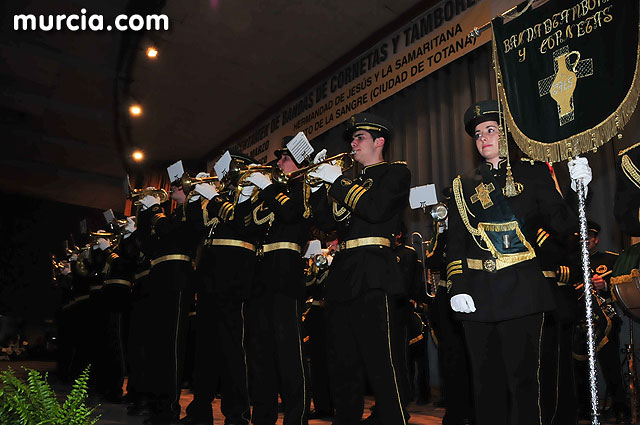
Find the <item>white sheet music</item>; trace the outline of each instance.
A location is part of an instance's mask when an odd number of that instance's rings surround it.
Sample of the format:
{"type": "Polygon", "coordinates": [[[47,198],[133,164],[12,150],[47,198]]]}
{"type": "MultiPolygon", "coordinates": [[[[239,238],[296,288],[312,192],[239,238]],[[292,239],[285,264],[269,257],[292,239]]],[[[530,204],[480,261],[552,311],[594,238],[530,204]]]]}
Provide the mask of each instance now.
{"type": "Polygon", "coordinates": [[[426,208],[427,206],[434,205],[438,203],[435,184],[431,184],[427,185],[414,187],[410,189],[410,197],[409,199],[411,209],[426,208]]]}
{"type": "Polygon", "coordinates": [[[308,158],[314,151],[307,138],[303,132],[299,132],[293,139],[287,143],[287,147],[290,153],[298,164],[308,158]]]}

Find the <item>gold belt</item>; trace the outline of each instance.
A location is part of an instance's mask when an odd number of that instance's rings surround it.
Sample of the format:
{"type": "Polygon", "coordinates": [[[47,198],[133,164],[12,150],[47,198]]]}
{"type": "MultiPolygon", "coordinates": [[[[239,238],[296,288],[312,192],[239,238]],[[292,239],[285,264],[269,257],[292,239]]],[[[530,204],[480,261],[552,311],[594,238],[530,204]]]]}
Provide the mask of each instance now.
{"type": "Polygon", "coordinates": [[[191,258],[187,255],[179,254],[169,254],[171,255],[167,255],[156,258],[151,260],[151,267],[163,262],[176,260],[190,262],[191,258]]]}
{"type": "Polygon", "coordinates": [[[389,238],[379,237],[364,237],[345,241],[339,243],[340,250],[350,249],[365,246],[384,246],[389,247],[391,246],[389,238]]]}
{"type": "Polygon", "coordinates": [[[257,248],[253,244],[246,242],[238,240],[228,239],[212,239],[210,245],[215,246],[225,246],[238,247],[246,249],[255,252],[257,248]]]}
{"type": "Polygon", "coordinates": [[[301,248],[298,244],[290,242],[277,242],[275,243],[271,243],[265,244],[258,248],[257,254],[260,255],[273,251],[280,250],[291,250],[301,254],[301,248]]]}
{"type": "Polygon", "coordinates": [[[466,258],[468,269],[481,270],[489,272],[494,272],[525,261],[529,260],[529,258],[525,258],[521,260],[507,263],[494,258],[486,259],[476,259],[466,258]]]}
{"type": "Polygon", "coordinates": [[[113,285],[115,284],[122,285],[130,287],[132,286],[132,283],[126,280],[122,279],[110,279],[104,281],[104,285],[113,285]]]}
{"type": "Polygon", "coordinates": [[[150,272],[150,268],[149,270],[145,270],[141,272],[134,275],[134,278],[137,280],[148,275],[150,272]]]}

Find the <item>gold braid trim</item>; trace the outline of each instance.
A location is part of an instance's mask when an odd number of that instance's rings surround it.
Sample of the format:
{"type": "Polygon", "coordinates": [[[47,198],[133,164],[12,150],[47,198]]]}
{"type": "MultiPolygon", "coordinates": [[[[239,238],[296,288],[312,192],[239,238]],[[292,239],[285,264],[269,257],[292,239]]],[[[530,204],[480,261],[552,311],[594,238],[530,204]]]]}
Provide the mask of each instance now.
{"type": "Polygon", "coordinates": [[[261,225],[267,222],[269,222],[269,226],[271,226],[275,220],[275,215],[272,211],[264,217],[260,219],[258,217],[258,213],[259,211],[263,211],[265,210],[264,206],[264,202],[263,202],[255,208],[252,213],[254,222],[257,225],[261,225]]]}
{"type": "MultiPolygon", "coordinates": [[[[500,102],[503,106],[505,118],[515,141],[523,153],[534,160],[551,163],[569,159],[583,153],[590,151],[595,151],[616,135],[620,135],[620,132],[630,120],[636,107],[640,94],[640,81],[638,77],[640,65],[640,42],[636,55],[636,66],[632,82],[629,90],[618,108],[605,119],[593,128],[556,142],[549,143],[533,140],[526,136],[516,124],[509,107],[503,84],[498,84],[497,89],[500,102]]],[[[500,63],[497,57],[497,44],[494,37],[492,43],[493,55],[495,59],[496,74],[501,82],[502,78],[500,63]]],[[[640,39],[640,24],[639,26],[639,41],[640,39]]]]}
{"type": "Polygon", "coordinates": [[[610,281],[611,285],[616,285],[624,283],[628,283],[630,282],[635,278],[636,278],[640,277],[640,270],[638,269],[632,269],[630,273],[626,275],[622,275],[614,277],[611,277],[610,281]]]}
{"type": "Polygon", "coordinates": [[[637,143],[629,147],[618,152],[618,156],[621,156],[625,154],[631,150],[639,146],[640,146],[640,142],[637,143]]]}
{"type": "Polygon", "coordinates": [[[520,229],[517,221],[511,221],[513,222],[499,223],[488,223],[482,222],[478,223],[478,230],[481,232],[483,241],[485,242],[492,254],[496,259],[496,265],[500,268],[515,264],[530,259],[535,258],[535,252],[532,246],[526,239],[520,229]],[[510,254],[503,254],[498,251],[497,250],[486,233],[486,230],[499,232],[515,230],[518,237],[528,250],[525,252],[510,254]]]}
{"type": "Polygon", "coordinates": [[[307,183],[306,178],[303,182],[303,187],[302,185],[303,193],[303,202],[304,210],[303,217],[306,219],[312,216],[312,212],[311,208],[309,204],[309,200],[311,195],[311,186],[307,183]]]}
{"type": "Polygon", "coordinates": [[[640,171],[638,168],[629,157],[627,154],[622,157],[621,164],[622,170],[627,178],[637,187],[640,189],[640,171]]]}

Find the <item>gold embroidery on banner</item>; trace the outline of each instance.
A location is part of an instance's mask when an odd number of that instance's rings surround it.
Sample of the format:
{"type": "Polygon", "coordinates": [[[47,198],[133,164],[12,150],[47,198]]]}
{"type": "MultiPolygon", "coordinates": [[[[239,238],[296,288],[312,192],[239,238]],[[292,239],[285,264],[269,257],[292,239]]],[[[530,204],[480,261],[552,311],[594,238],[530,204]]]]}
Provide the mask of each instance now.
{"type": "Polygon", "coordinates": [[[488,185],[481,183],[475,188],[476,194],[472,195],[470,199],[471,199],[472,204],[480,201],[483,209],[486,209],[494,205],[490,197],[490,193],[495,190],[493,183],[489,183],[488,185]]]}
{"type": "Polygon", "coordinates": [[[567,45],[553,52],[553,64],[556,74],[538,81],[538,88],[540,97],[549,94],[557,104],[560,127],[574,120],[574,111],[573,94],[576,89],[578,79],[593,75],[593,59],[587,59],[580,61],[580,52],[576,51],[570,51],[567,45]],[[577,58],[570,64],[569,57],[577,54],[577,58]]]}

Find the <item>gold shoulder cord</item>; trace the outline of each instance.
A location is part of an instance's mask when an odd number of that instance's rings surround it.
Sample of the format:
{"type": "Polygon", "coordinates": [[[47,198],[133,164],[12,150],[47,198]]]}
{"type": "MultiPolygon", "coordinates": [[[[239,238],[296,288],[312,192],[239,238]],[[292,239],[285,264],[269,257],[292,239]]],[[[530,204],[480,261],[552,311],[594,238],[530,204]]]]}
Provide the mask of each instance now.
{"type": "Polygon", "coordinates": [[[311,193],[311,186],[307,183],[306,178],[302,185],[303,191],[303,200],[304,210],[303,217],[306,219],[312,216],[312,212],[311,208],[309,204],[309,201],[311,193]]]}
{"type": "Polygon", "coordinates": [[[270,227],[273,223],[275,219],[275,213],[271,212],[263,218],[259,219],[257,215],[258,211],[262,211],[263,209],[264,202],[261,203],[261,204],[256,207],[253,211],[253,219],[255,224],[257,225],[261,225],[269,221],[269,225],[270,227]]]}
{"type": "Polygon", "coordinates": [[[205,227],[207,227],[212,226],[212,230],[216,227],[219,222],[219,217],[215,216],[211,219],[209,219],[209,217],[207,207],[209,202],[206,198],[202,198],[202,202],[203,220],[205,227]]]}
{"type": "Polygon", "coordinates": [[[640,189],[640,171],[630,158],[626,153],[621,159],[621,163],[622,169],[625,175],[634,185],[640,189]]]}
{"type": "Polygon", "coordinates": [[[461,218],[467,229],[472,236],[472,238],[479,248],[486,251],[490,251],[490,249],[482,246],[476,237],[480,237],[482,240],[482,232],[475,228],[470,224],[467,212],[475,217],[471,212],[468,207],[464,199],[464,195],[462,189],[462,185],[460,176],[457,176],[453,182],[453,190],[458,210],[460,214],[461,218]]]}

